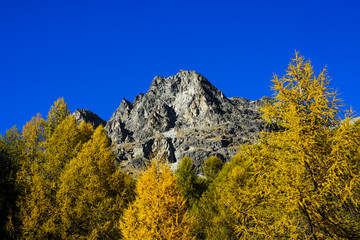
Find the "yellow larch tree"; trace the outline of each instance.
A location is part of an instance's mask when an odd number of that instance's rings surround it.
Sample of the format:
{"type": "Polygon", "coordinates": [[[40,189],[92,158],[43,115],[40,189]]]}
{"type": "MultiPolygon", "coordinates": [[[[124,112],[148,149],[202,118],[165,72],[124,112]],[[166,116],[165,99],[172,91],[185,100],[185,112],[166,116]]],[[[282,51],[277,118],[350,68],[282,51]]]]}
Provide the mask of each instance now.
{"type": "Polygon", "coordinates": [[[54,102],[56,107],[52,107],[49,113],[47,120],[42,119],[39,114],[24,126],[22,134],[24,145],[20,170],[17,179],[20,187],[23,191],[19,202],[20,212],[20,216],[22,223],[22,234],[25,239],[34,239],[57,238],[59,234],[60,219],[56,197],[59,186],[59,178],[63,171],[65,166],[77,153],[81,149],[81,145],[89,139],[93,132],[92,125],[83,123],[79,127],[74,118],[69,113],[63,101],[54,102]]]}
{"type": "Polygon", "coordinates": [[[111,145],[110,141],[106,135],[104,128],[100,125],[95,131],[90,141],[84,144],[81,151],[77,155],[66,167],[65,171],[61,176],[60,180],[61,182],[59,191],[57,193],[57,199],[61,213],[61,230],[63,239],[117,239],[121,238],[121,233],[118,227],[118,223],[129,202],[133,200],[134,196],[135,182],[131,176],[121,171],[115,164],[116,155],[111,150],[111,145]]]}
{"type": "Polygon", "coordinates": [[[279,132],[263,133],[258,144],[243,146],[238,156],[238,162],[228,174],[226,184],[221,185],[222,191],[219,201],[224,203],[224,207],[234,217],[235,229],[239,239],[276,239],[280,238],[295,239],[360,239],[360,211],[359,207],[360,189],[359,168],[360,130],[359,126],[350,124],[351,117],[347,117],[344,123],[340,121],[339,112],[340,102],[337,98],[337,94],[329,88],[329,79],[325,69],[316,76],[311,63],[297,53],[289,66],[287,72],[282,78],[274,76],[272,89],[275,93],[275,103],[267,105],[263,110],[263,117],[270,124],[278,126],[279,132]]]}
{"type": "Polygon", "coordinates": [[[44,169],[47,173],[50,182],[54,182],[54,187],[57,188],[58,180],[63,171],[65,165],[71,161],[79,153],[82,148],[83,144],[87,142],[91,137],[94,132],[93,126],[89,123],[82,122],[78,125],[75,119],[72,115],[70,115],[57,126],[47,141],[43,145],[46,150],[44,153],[44,156],[46,160],[43,166],[44,169]]]}
{"type": "Polygon", "coordinates": [[[151,166],[145,171],[137,182],[136,189],[137,196],[135,200],[124,213],[124,217],[120,223],[124,239],[140,240],[153,239],[167,239],[171,240],[182,239],[193,239],[190,232],[191,225],[193,220],[189,215],[187,211],[186,201],[183,196],[176,183],[176,179],[169,167],[157,159],[151,161],[151,166]]]}
{"type": "Polygon", "coordinates": [[[59,123],[60,124],[69,114],[70,116],[70,111],[67,104],[64,99],[65,98],[58,98],[51,107],[49,112],[48,112],[46,124],[45,129],[45,135],[49,138],[59,123]]]}
{"type": "Polygon", "coordinates": [[[21,132],[15,127],[14,127],[6,131],[6,134],[0,136],[0,235],[5,239],[16,239],[19,235],[17,230],[19,226],[18,215],[18,209],[16,205],[17,200],[20,193],[19,189],[16,183],[16,175],[19,169],[19,164],[21,160],[22,151],[23,145],[22,147],[21,132]]]}
{"type": "Polygon", "coordinates": [[[42,168],[44,161],[44,156],[43,145],[45,137],[44,136],[44,129],[45,121],[39,113],[36,117],[34,117],[23,127],[22,136],[24,143],[23,154],[23,158],[21,162],[21,167],[17,179],[20,187],[23,188],[22,194],[20,198],[20,218],[22,222],[22,232],[24,239],[30,239],[39,238],[48,236],[46,231],[42,231],[41,225],[42,227],[48,215],[47,211],[45,209],[47,208],[48,200],[43,190],[48,188],[43,180],[44,174],[42,168]]]}

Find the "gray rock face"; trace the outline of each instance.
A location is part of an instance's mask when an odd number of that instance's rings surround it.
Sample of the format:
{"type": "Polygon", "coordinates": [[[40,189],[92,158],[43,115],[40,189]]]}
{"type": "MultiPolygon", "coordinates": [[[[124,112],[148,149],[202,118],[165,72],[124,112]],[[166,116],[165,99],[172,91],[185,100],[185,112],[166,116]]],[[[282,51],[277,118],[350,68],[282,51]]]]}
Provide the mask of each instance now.
{"type": "Polygon", "coordinates": [[[165,78],[157,76],[153,80],[147,93],[136,96],[134,102],[130,102],[124,99],[107,123],[105,128],[109,136],[114,143],[118,152],[118,159],[124,167],[130,164],[136,168],[144,165],[144,160],[152,156],[164,157],[173,163],[180,160],[185,156],[192,158],[199,170],[205,158],[215,154],[227,162],[236,154],[239,145],[249,141],[255,141],[260,131],[264,129],[264,122],[259,118],[260,114],[258,109],[266,102],[271,102],[273,98],[265,97],[256,101],[250,101],[241,97],[228,98],[204,77],[194,71],[185,71],[181,70],[174,76],[165,78]]]}
{"type": "Polygon", "coordinates": [[[105,128],[106,122],[106,121],[102,119],[96,114],[88,110],[84,109],[78,109],[72,114],[76,120],[78,124],[82,122],[83,121],[90,123],[91,123],[95,130],[101,123],[105,128]]]}

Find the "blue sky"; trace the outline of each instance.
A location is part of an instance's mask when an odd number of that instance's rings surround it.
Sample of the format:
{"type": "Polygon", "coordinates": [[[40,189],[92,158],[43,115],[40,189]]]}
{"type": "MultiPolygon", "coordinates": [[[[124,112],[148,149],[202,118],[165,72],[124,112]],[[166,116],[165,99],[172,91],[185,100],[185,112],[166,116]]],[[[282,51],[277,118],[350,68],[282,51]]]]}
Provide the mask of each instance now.
{"type": "Polygon", "coordinates": [[[318,72],[326,65],[332,79],[331,86],[338,89],[347,106],[351,105],[359,115],[360,107],[359,89],[360,51],[360,1],[210,1],[90,1],[31,1],[1,0],[0,5],[0,113],[0,134],[15,125],[20,128],[38,112],[45,116],[53,102],[60,97],[64,97],[71,111],[80,108],[89,109],[107,121],[124,97],[131,102],[138,93],[145,93],[156,75],[167,77],[176,74],[180,69],[194,70],[202,74],[228,97],[239,96],[253,100],[272,94],[270,89],[272,73],[282,76],[295,49],[311,60],[318,72]]]}

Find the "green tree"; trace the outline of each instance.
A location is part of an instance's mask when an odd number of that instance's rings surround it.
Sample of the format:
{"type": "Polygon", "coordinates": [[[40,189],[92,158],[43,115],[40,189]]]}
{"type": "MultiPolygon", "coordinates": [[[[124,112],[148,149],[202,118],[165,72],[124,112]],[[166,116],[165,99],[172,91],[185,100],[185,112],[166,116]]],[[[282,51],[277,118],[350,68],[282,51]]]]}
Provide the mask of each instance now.
{"type": "MultiPolygon", "coordinates": [[[[235,230],[236,223],[237,221],[233,213],[229,211],[227,204],[228,200],[223,198],[224,192],[224,188],[229,182],[229,175],[233,168],[239,164],[239,156],[237,155],[233,157],[231,161],[221,166],[221,170],[217,173],[215,178],[211,181],[207,181],[209,185],[205,192],[202,195],[200,199],[192,210],[192,214],[196,217],[193,226],[193,231],[197,239],[210,239],[214,240],[221,239],[236,239],[237,234],[235,230]]],[[[215,163],[219,161],[212,158],[215,163]]],[[[220,167],[217,163],[213,165],[220,167]]],[[[210,169],[219,169],[215,168],[211,167],[210,169]]],[[[213,173],[218,171],[216,170],[211,172],[213,173]]]]}
{"type": "Polygon", "coordinates": [[[222,160],[218,157],[214,156],[210,156],[209,158],[204,161],[203,169],[204,171],[205,176],[208,182],[212,182],[216,177],[222,168],[223,164],[222,160]]]}
{"type": "Polygon", "coordinates": [[[61,213],[62,233],[62,239],[119,239],[121,234],[117,226],[121,216],[128,204],[134,197],[134,193],[135,183],[131,176],[123,172],[115,166],[115,154],[111,152],[111,145],[109,140],[106,135],[104,128],[100,125],[95,131],[90,141],[84,144],[81,151],[77,155],[67,166],[65,172],[60,176],[61,183],[60,188],[57,194],[57,199],[61,213]]]}
{"type": "Polygon", "coordinates": [[[125,239],[145,239],[192,239],[190,232],[191,225],[193,220],[187,212],[186,201],[183,196],[176,183],[176,179],[172,173],[169,167],[161,163],[157,160],[153,160],[150,167],[145,171],[137,182],[136,191],[137,195],[136,199],[125,212],[122,220],[120,226],[125,239]]]}
{"type": "Polygon", "coordinates": [[[177,168],[175,171],[175,176],[177,180],[177,184],[179,188],[188,202],[189,206],[191,206],[198,200],[201,195],[201,193],[199,190],[198,183],[199,181],[197,175],[197,171],[195,167],[193,166],[192,159],[188,157],[185,156],[179,163],[177,168]]]}

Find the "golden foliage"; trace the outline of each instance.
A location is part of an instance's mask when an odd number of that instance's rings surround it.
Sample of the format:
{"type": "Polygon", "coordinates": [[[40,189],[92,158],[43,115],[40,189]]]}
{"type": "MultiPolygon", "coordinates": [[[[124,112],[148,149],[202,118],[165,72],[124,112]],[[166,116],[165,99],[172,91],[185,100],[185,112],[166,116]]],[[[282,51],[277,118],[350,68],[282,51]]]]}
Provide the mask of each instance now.
{"type": "Polygon", "coordinates": [[[47,126],[41,118],[34,119],[24,127],[23,136],[26,146],[24,154],[24,160],[22,163],[22,168],[18,175],[19,182],[20,180],[25,188],[25,192],[20,202],[23,233],[25,237],[30,239],[37,238],[46,238],[58,236],[60,232],[58,228],[60,224],[60,214],[58,204],[56,198],[56,194],[59,189],[59,179],[64,170],[65,166],[74,158],[81,148],[82,144],[88,140],[91,136],[93,131],[91,124],[84,124],[77,126],[75,119],[70,115],[58,125],[53,131],[52,135],[45,139],[41,134],[45,132],[47,126]]]}
{"type": "Polygon", "coordinates": [[[328,86],[329,82],[325,69],[316,77],[310,62],[297,54],[289,65],[286,75],[282,78],[274,77],[275,104],[266,106],[263,111],[265,120],[272,124],[276,124],[280,131],[270,133],[263,133],[259,143],[255,145],[242,147],[239,155],[240,161],[229,173],[227,185],[222,185],[223,190],[220,199],[236,220],[236,229],[239,239],[247,239],[251,238],[260,239],[282,238],[299,239],[319,239],[332,238],[336,239],[353,238],[360,238],[359,183],[359,168],[358,155],[360,127],[350,125],[348,118],[342,125],[339,120],[339,101],[328,86]]]}
{"type": "Polygon", "coordinates": [[[63,99],[59,99],[51,109],[46,120],[42,119],[40,114],[24,126],[22,137],[24,141],[23,158],[21,169],[18,174],[18,183],[23,187],[24,191],[19,203],[22,226],[22,237],[26,239],[94,239],[105,238],[112,239],[121,238],[120,231],[116,225],[128,203],[134,198],[134,180],[115,166],[115,156],[111,151],[111,145],[102,126],[98,127],[95,133],[91,124],[82,122],[79,126],[70,114],[63,99]]]}
{"type": "Polygon", "coordinates": [[[17,208],[16,203],[18,197],[20,192],[16,182],[16,175],[19,168],[19,163],[21,160],[22,145],[21,134],[19,130],[15,127],[7,130],[5,135],[0,135],[0,235],[5,239],[16,239],[17,235],[16,229],[19,225],[17,208]]]}
{"type": "Polygon", "coordinates": [[[94,133],[90,141],[84,144],[83,148],[67,167],[60,180],[61,184],[57,196],[57,200],[61,211],[62,231],[62,238],[67,239],[117,239],[121,237],[120,231],[114,223],[119,221],[120,217],[129,202],[133,199],[134,195],[133,191],[135,184],[131,176],[121,172],[115,165],[115,156],[110,150],[110,142],[106,135],[103,127],[99,126],[94,133]]]}
{"type": "Polygon", "coordinates": [[[124,217],[120,224],[124,239],[140,240],[153,239],[192,239],[190,232],[190,228],[193,220],[189,216],[187,211],[186,202],[176,184],[176,180],[169,167],[161,163],[157,160],[152,160],[151,165],[142,175],[138,181],[136,186],[137,198],[124,213],[124,217]]]}
{"type": "Polygon", "coordinates": [[[70,116],[70,112],[68,108],[67,104],[64,100],[64,98],[60,98],[56,101],[55,100],[54,105],[52,105],[50,110],[47,116],[46,127],[45,135],[46,134],[49,138],[50,136],[58,124],[60,124],[69,114],[70,116]]]}
{"type": "Polygon", "coordinates": [[[59,177],[65,166],[77,153],[81,147],[81,144],[89,139],[93,131],[91,125],[83,125],[78,127],[74,118],[69,113],[63,99],[59,99],[54,105],[49,112],[47,121],[43,119],[40,114],[35,117],[23,127],[22,136],[24,145],[22,155],[21,167],[17,175],[17,180],[23,192],[19,202],[20,212],[20,216],[22,223],[22,234],[25,239],[35,239],[54,238],[60,234],[58,230],[60,215],[56,200],[56,193],[59,187],[59,177]]]}

